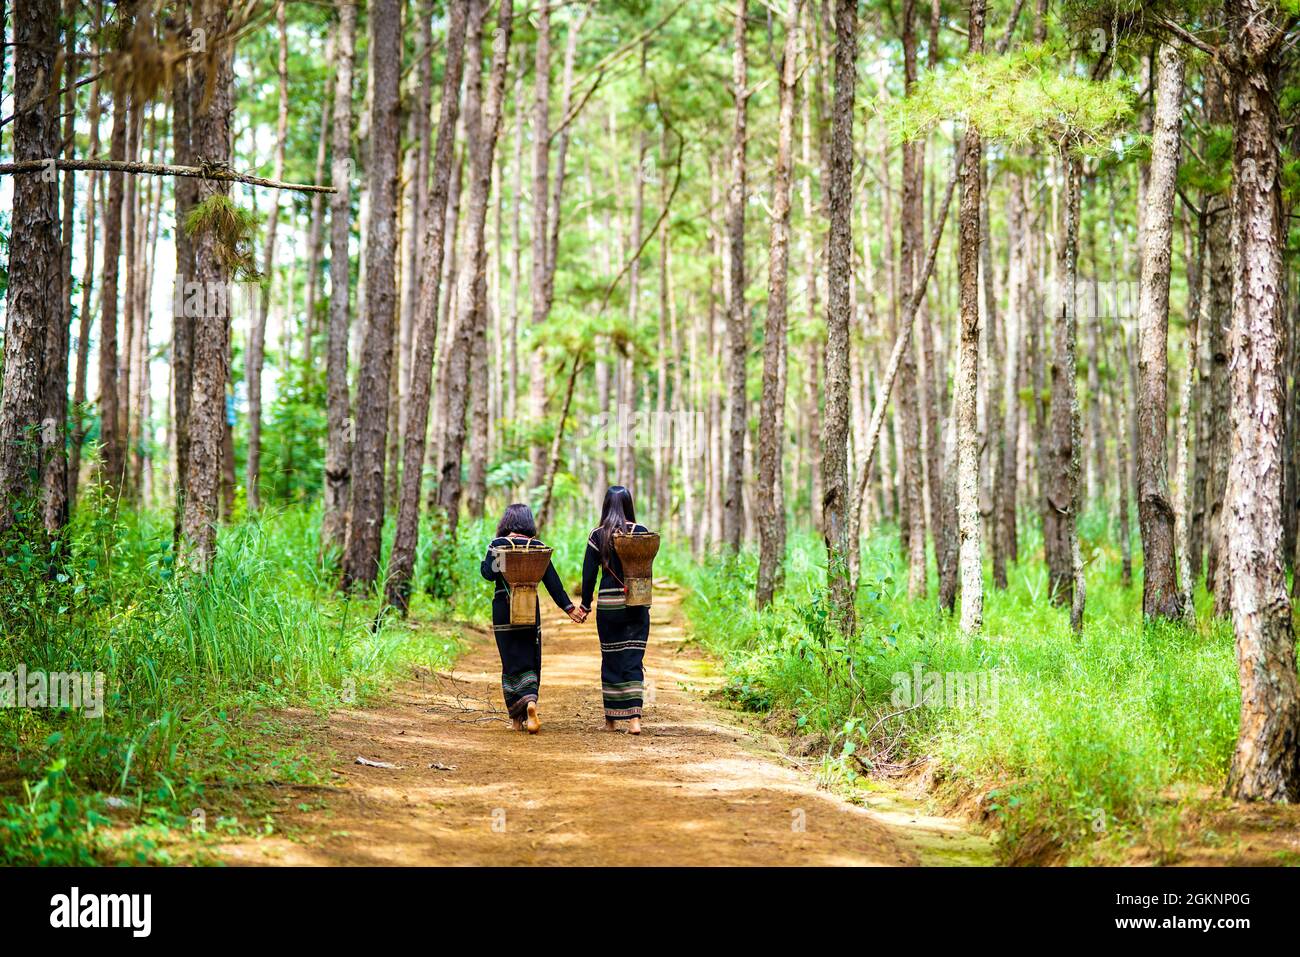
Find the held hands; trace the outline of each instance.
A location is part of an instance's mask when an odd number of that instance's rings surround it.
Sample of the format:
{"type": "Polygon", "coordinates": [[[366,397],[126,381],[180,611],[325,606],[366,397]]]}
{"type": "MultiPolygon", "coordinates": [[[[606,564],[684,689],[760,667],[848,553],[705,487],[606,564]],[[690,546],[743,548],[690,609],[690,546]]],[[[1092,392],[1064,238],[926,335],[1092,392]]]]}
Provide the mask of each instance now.
{"type": "Polygon", "coordinates": [[[580,607],[575,605],[568,612],[569,617],[576,623],[583,623],[586,619],[588,613],[580,607]]]}

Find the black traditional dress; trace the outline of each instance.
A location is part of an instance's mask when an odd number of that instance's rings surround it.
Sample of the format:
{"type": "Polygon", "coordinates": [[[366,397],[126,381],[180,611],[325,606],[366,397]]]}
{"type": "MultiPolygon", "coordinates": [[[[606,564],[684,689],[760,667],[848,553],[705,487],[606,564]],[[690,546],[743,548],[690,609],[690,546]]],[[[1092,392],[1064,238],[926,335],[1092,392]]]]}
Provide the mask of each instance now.
{"type": "MultiPolygon", "coordinates": [[[[502,688],[509,717],[521,720],[526,716],[528,703],[538,701],[541,666],[541,632],[539,603],[535,623],[512,626],[510,618],[510,601],[508,587],[501,572],[494,548],[529,545],[540,548],[543,544],[539,539],[513,535],[493,539],[481,564],[481,577],[495,584],[492,611],[494,634],[502,664],[502,688]]],[[[574,607],[554,567],[549,564],[541,582],[556,604],[567,612],[574,607]]]]}
{"type": "MultiPolygon", "coordinates": [[[[604,713],[607,720],[641,718],[644,694],[644,656],[648,640],[650,620],[648,606],[627,606],[623,570],[617,554],[611,552],[608,564],[602,562],[601,547],[604,534],[603,528],[596,528],[589,537],[584,559],[581,608],[590,611],[599,574],[599,585],[596,618],[602,661],[601,673],[604,713]]],[[[628,531],[648,532],[643,525],[628,523],[628,531]]]]}

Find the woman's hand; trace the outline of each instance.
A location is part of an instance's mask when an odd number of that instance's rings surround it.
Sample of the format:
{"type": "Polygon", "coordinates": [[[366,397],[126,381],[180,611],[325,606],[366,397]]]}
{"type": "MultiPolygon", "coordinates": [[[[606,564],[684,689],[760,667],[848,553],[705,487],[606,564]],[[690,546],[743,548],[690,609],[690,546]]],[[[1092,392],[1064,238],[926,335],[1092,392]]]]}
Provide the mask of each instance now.
{"type": "Polygon", "coordinates": [[[568,610],[568,614],[572,621],[576,623],[583,623],[587,616],[586,612],[577,606],[573,606],[568,610]]]}

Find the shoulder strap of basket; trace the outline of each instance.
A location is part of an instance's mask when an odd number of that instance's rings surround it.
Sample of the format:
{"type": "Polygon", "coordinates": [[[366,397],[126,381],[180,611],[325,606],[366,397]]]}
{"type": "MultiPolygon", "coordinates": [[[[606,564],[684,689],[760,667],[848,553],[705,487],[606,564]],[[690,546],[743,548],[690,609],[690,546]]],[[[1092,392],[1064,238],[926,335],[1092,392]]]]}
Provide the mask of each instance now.
{"type": "MultiPolygon", "coordinates": [[[[614,572],[610,566],[604,559],[602,550],[602,566],[607,574],[614,578],[626,593],[627,589],[625,581],[618,575],[614,572]]],[[[626,522],[625,524],[635,529],[635,523],[631,522],[626,522]]]]}

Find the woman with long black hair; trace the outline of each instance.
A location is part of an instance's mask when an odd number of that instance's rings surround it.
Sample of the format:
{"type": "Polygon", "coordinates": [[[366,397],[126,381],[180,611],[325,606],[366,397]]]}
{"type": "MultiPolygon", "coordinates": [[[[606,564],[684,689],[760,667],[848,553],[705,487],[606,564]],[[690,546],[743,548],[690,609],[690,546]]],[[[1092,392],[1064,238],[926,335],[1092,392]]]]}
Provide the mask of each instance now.
{"type": "Polygon", "coordinates": [[[580,615],[584,618],[592,608],[593,594],[597,594],[596,619],[602,659],[601,674],[606,731],[616,731],[618,721],[627,720],[630,734],[640,734],[644,687],[643,661],[648,639],[650,619],[648,606],[628,606],[622,565],[613,546],[614,533],[647,532],[645,527],[637,523],[632,495],[625,486],[613,486],[607,490],[602,504],[600,525],[590,534],[584,559],[580,615]],[[599,590],[595,592],[599,575],[599,590]]]}
{"type": "MultiPolygon", "coordinates": [[[[495,584],[492,606],[493,629],[502,664],[502,688],[512,728],[535,734],[541,729],[538,710],[541,664],[541,640],[540,601],[535,622],[517,626],[511,623],[509,590],[502,573],[498,549],[514,547],[546,547],[536,536],[536,526],[532,511],[527,504],[516,503],[507,506],[498,526],[496,536],[489,545],[480,570],[483,578],[495,584]]],[[[576,622],[586,617],[576,610],[552,564],[548,564],[542,582],[553,601],[576,622]]]]}

